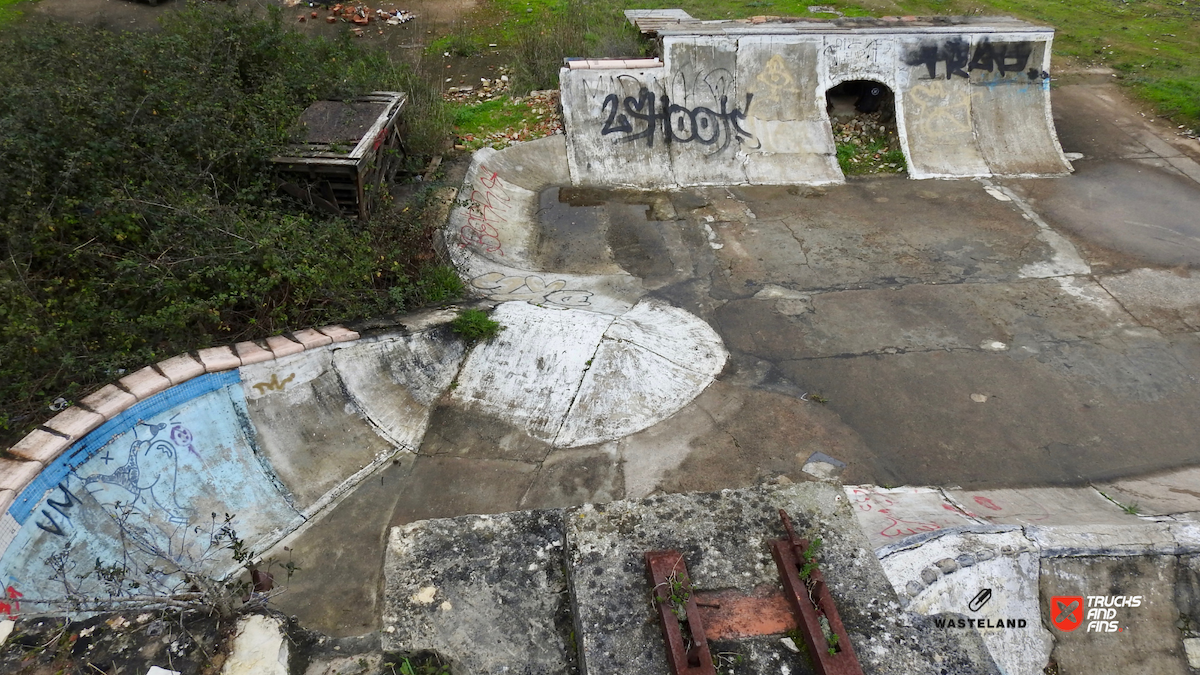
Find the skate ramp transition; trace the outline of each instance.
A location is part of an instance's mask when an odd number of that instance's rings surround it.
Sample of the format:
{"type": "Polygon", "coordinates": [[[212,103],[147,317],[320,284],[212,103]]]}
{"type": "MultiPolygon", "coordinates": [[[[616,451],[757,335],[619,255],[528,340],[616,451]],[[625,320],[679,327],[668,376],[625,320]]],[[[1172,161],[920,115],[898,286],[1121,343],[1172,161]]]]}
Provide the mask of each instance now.
{"type": "Polygon", "coordinates": [[[895,123],[912,178],[943,178],[997,175],[1052,175],[1072,171],[1059,146],[1051,115],[1049,77],[1053,29],[1003,17],[845,18],[827,21],[765,17],[736,21],[699,21],[678,10],[627,11],[630,20],[661,42],[661,66],[645,67],[649,60],[568,61],[560,76],[571,181],[577,185],[652,187],[745,184],[819,184],[843,182],[826,104],[826,92],[844,81],[873,81],[887,86],[894,94],[895,123]]]}

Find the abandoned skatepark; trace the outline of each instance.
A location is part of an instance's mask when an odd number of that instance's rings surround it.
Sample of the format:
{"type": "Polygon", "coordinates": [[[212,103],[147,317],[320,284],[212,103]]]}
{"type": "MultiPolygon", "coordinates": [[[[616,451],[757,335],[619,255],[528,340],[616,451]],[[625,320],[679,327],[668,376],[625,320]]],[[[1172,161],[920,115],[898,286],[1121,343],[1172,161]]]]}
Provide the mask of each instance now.
{"type": "MultiPolygon", "coordinates": [[[[26,613],[60,591],[51,562],[61,550],[81,564],[133,555],[196,556],[189,532],[210,513],[233,514],[239,536],[264,559],[286,560],[300,568],[271,606],[327,639],[297,658],[275,626],[267,662],[239,672],[383,673],[384,653],[434,651],[457,673],[671,673],[643,554],[670,549],[685,563],[718,673],[829,673],[790,611],[769,544],[783,537],[780,508],[807,540],[821,539],[818,563],[862,673],[1189,673],[1200,667],[1200,477],[1196,463],[1200,392],[1200,146],[1140,114],[1101,70],[1053,71],[1052,29],[1004,18],[697,21],[679,11],[629,11],[630,20],[661,45],[661,60],[568,61],[560,76],[565,134],[473,154],[457,188],[443,190],[445,247],[483,308],[504,328],[493,340],[466,343],[447,327],[460,308],[423,311],[392,325],[332,326],[178,356],[129,375],[70,408],[10,449],[0,468],[0,568],[26,613]],[[877,88],[905,158],[909,177],[846,177],[837,163],[829,93],[851,83],[877,88]],[[1075,599],[1094,612],[1069,621],[1051,599],[1075,599]]],[[[202,560],[223,574],[241,567],[227,557],[202,560]]],[[[830,658],[851,652],[832,638],[830,658]]]]}

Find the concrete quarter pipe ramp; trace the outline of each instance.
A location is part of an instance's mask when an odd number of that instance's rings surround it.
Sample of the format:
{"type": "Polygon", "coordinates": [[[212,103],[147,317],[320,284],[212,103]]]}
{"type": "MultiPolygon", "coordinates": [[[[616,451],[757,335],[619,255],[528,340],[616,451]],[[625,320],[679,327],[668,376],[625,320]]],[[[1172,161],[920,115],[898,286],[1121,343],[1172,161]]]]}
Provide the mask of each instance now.
{"type": "Polygon", "coordinates": [[[631,68],[628,61],[572,63],[560,73],[571,182],[577,185],[652,187],[744,184],[818,184],[843,182],[824,94],[842,82],[875,81],[893,91],[897,132],[913,178],[1062,174],[1071,171],[1057,140],[1050,109],[1049,66],[1053,29],[1002,17],[804,20],[758,18],[746,21],[699,21],[678,10],[626,12],[642,31],[661,40],[662,66],[631,68]]]}

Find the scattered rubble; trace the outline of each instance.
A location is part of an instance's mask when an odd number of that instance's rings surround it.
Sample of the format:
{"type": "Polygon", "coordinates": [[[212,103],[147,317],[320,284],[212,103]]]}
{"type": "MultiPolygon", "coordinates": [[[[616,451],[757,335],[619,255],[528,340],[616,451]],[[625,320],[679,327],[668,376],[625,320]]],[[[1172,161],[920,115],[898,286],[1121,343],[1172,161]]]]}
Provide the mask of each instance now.
{"type": "Polygon", "coordinates": [[[832,120],[833,133],[838,150],[838,159],[845,173],[859,175],[866,174],[899,173],[907,170],[893,120],[883,120],[883,112],[856,115],[850,118],[832,120]]]}
{"type": "MultiPolygon", "coordinates": [[[[519,127],[503,129],[485,135],[473,134],[463,134],[455,140],[455,150],[471,150],[486,146],[502,149],[515,142],[529,141],[563,132],[559,101],[559,92],[555,90],[538,90],[525,97],[511,97],[511,103],[529,108],[529,113],[519,127]]],[[[510,96],[510,86],[506,68],[501,67],[497,78],[480,78],[480,86],[464,85],[449,87],[444,94],[444,99],[450,102],[468,105],[505,99],[510,96]]]]}
{"type": "MultiPolygon", "coordinates": [[[[389,25],[399,25],[414,20],[417,15],[409,11],[400,9],[386,10],[377,8],[373,10],[364,4],[357,2],[335,4],[327,9],[329,13],[325,18],[326,23],[335,23],[339,21],[356,24],[360,26],[369,24],[373,21],[385,23],[389,25]]],[[[301,14],[296,18],[300,22],[305,22],[319,17],[319,12],[315,10],[308,14],[301,14]]],[[[294,7],[301,4],[298,0],[285,0],[285,6],[294,7]]],[[[307,6],[315,8],[319,4],[310,2],[307,6]]],[[[361,31],[355,30],[356,34],[361,35],[361,31]]],[[[325,7],[325,3],[320,3],[321,7],[325,7]]]]}

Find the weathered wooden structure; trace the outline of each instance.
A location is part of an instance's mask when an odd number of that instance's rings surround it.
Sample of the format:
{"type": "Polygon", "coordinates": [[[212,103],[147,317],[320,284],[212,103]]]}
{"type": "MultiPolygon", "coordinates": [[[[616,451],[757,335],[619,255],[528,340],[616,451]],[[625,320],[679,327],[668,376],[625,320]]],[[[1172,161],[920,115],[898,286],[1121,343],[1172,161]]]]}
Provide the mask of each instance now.
{"type": "Polygon", "coordinates": [[[271,158],[279,169],[280,189],[305,203],[330,213],[367,219],[394,175],[404,151],[399,128],[400,115],[408,100],[407,94],[400,92],[374,92],[345,101],[317,101],[307,108],[298,120],[302,129],[300,142],[287,148],[282,156],[271,158]]]}

